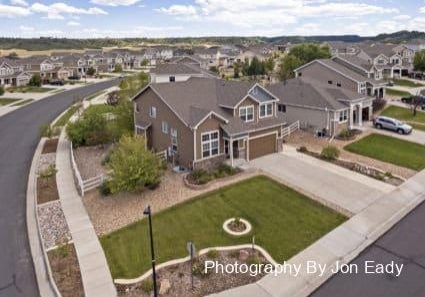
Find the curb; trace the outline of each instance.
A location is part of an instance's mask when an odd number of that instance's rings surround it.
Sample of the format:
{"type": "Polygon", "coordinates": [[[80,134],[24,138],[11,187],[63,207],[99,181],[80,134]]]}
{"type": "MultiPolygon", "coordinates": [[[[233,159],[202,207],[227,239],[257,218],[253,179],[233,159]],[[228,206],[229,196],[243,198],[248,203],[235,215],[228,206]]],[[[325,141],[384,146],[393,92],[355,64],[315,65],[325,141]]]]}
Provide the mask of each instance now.
{"type": "MultiPolygon", "coordinates": [[[[260,252],[266,259],[270,263],[275,266],[279,264],[270,256],[267,251],[260,246],[256,245],[248,244],[241,245],[230,246],[220,247],[212,247],[203,249],[198,252],[198,257],[205,254],[212,250],[223,251],[227,251],[243,249],[253,248],[260,252]]],[[[116,284],[125,285],[129,285],[134,284],[140,282],[149,277],[152,273],[152,268],[142,275],[136,278],[132,279],[115,279],[114,282],[116,284]]],[[[186,262],[190,260],[190,256],[186,257],[168,261],[160,264],[156,266],[157,271],[164,268],[186,262]]]]}
{"type": "Polygon", "coordinates": [[[46,139],[42,138],[37,147],[33,156],[28,179],[27,190],[27,212],[26,210],[27,228],[31,253],[39,291],[41,297],[62,297],[57,287],[53,277],[48,258],[47,253],[44,247],[40,227],[38,221],[38,216],[36,199],[37,191],[37,177],[36,168],[46,139]]]}

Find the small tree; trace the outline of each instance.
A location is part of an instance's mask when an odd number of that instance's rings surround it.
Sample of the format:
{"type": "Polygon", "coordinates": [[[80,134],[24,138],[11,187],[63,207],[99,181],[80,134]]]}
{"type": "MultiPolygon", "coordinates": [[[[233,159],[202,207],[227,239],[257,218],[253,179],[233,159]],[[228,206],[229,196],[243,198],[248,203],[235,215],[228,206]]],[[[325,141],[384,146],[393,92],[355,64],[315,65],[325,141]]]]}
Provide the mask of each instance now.
{"type": "Polygon", "coordinates": [[[283,81],[294,77],[294,70],[299,67],[303,64],[303,61],[296,57],[291,55],[289,55],[282,59],[280,66],[279,64],[279,78],[282,82],[283,81]]]}
{"type": "Polygon", "coordinates": [[[92,67],[91,67],[87,69],[86,73],[88,76],[92,76],[96,74],[96,69],[92,67]]]}
{"type": "Polygon", "coordinates": [[[271,57],[266,60],[264,66],[265,64],[265,68],[268,74],[272,73],[275,67],[275,62],[273,58],[274,57],[271,57]]]}
{"type": "Polygon", "coordinates": [[[322,149],[321,155],[321,159],[322,158],[326,160],[331,161],[338,159],[340,153],[338,148],[334,146],[330,145],[328,145],[322,149]]]}
{"type": "Polygon", "coordinates": [[[40,74],[36,73],[31,77],[31,78],[29,82],[30,87],[31,86],[40,87],[42,83],[40,74]]]}
{"type": "Polygon", "coordinates": [[[414,65],[414,70],[418,71],[425,72],[425,50],[418,51],[415,55],[413,63],[414,65]]]}
{"type": "Polygon", "coordinates": [[[0,86],[0,96],[4,95],[5,91],[4,87],[2,86],[0,86]]]}
{"type": "Polygon", "coordinates": [[[116,149],[112,152],[108,166],[112,171],[109,186],[112,194],[123,191],[131,192],[143,190],[146,187],[151,187],[156,185],[160,182],[160,178],[163,172],[162,160],[152,152],[146,149],[145,144],[145,138],[138,136],[123,136],[120,141],[116,149]]]}
{"type": "Polygon", "coordinates": [[[239,75],[240,71],[240,65],[239,63],[235,63],[233,66],[234,72],[234,78],[236,78],[236,79],[240,77],[239,75]]]}
{"type": "Polygon", "coordinates": [[[123,72],[123,68],[121,64],[116,64],[114,70],[114,72],[119,73],[123,72]]]}
{"type": "Polygon", "coordinates": [[[413,96],[411,102],[411,107],[413,115],[414,116],[418,115],[417,114],[417,110],[422,104],[423,100],[421,96],[413,96]]]}

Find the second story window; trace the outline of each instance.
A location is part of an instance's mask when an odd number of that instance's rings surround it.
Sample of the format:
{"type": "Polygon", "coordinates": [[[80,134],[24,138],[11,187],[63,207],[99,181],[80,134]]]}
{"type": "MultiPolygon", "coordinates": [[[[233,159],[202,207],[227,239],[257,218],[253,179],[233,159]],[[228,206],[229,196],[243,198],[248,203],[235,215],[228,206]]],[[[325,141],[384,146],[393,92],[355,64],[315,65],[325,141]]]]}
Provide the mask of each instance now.
{"type": "Polygon", "coordinates": [[[269,117],[273,115],[273,103],[268,103],[260,105],[260,118],[269,117]]]}
{"type": "Polygon", "coordinates": [[[140,111],[138,104],[135,102],[134,105],[134,109],[136,113],[139,113],[140,111]]]}
{"type": "Polygon", "coordinates": [[[278,111],[284,113],[286,113],[286,105],[280,104],[278,106],[278,111]]]}
{"type": "Polygon", "coordinates": [[[172,147],[173,152],[177,152],[178,148],[177,131],[176,129],[172,128],[170,130],[171,137],[171,141],[172,147]]]}
{"type": "Polygon", "coordinates": [[[169,78],[169,82],[175,82],[176,81],[175,76],[170,76],[169,78]]]}
{"type": "Polygon", "coordinates": [[[246,122],[250,122],[254,120],[254,106],[245,106],[239,108],[239,116],[242,120],[246,122]]]}
{"type": "Polygon", "coordinates": [[[162,131],[164,134],[168,134],[168,123],[164,121],[162,121],[162,131]]]}
{"type": "Polygon", "coordinates": [[[152,107],[154,106],[150,107],[149,114],[150,117],[152,118],[156,118],[157,112],[156,107],[152,107]]]}

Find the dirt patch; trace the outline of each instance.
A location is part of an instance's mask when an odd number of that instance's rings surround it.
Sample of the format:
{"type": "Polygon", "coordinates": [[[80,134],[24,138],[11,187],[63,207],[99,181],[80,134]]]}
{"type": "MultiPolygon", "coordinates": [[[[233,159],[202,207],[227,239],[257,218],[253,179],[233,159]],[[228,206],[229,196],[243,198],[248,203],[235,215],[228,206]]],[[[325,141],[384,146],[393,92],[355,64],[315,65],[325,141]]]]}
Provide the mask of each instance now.
{"type": "Polygon", "coordinates": [[[51,268],[53,273],[53,277],[57,286],[63,297],[81,297],[85,296],[83,287],[82,282],[81,274],[75,249],[73,244],[69,244],[63,246],[59,248],[48,252],[48,256],[51,268]]]}
{"type": "Polygon", "coordinates": [[[113,147],[110,145],[106,145],[104,146],[88,146],[80,147],[74,150],[74,156],[79,170],[82,178],[84,180],[98,176],[102,174],[107,174],[107,168],[103,164],[105,159],[113,147]]]}
{"type": "Polygon", "coordinates": [[[399,176],[405,179],[408,179],[418,173],[413,170],[388,163],[364,156],[358,155],[344,150],[344,146],[356,141],[371,134],[371,131],[364,132],[357,136],[353,139],[348,141],[343,141],[335,139],[330,142],[328,138],[320,138],[316,137],[310,133],[303,131],[298,131],[292,135],[286,140],[286,144],[298,148],[304,145],[309,151],[313,152],[320,153],[325,146],[332,145],[337,147],[340,151],[340,159],[343,160],[357,163],[376,168],[384,172],[392,173],[394,175],[399,176]]]}
{"type": "MultiPolygon", "coordinates": [[[[169,287],[166,293],[159,296],[172,297],[204,296],[255,282],[262,278],[266,274],[260,274],[252,276],[247,273],[234,273],[230,274],[212,271],[210,270],[208,274],[204,274],[204,262],[207,260],[216,261],[222,265],[231,264],[252,264],[267,263],[266,259],[256,252],[250,250],[219,252],[215,251],[199,257],[191,268],[190,262],[187,262],[162,269],[158,271],[158,291],[162,290],[160,285],[169,287]],[[192,290],[191,281],[191,271],[194,271],[194,287],[192,290]]],[[[152,292],[146,289],[147,285],[143,282],[131,286],[117,285],[119,296],[126,297],[146,297],[151,296],[152,292]]]]}
{"type": "Polygon", "coordinates": [[[38,204],[42,204],[51,201],[58,200],[59,198],[58,189],[57,191],[56,177],[52,177],[48,179],[37,178],[37,202],[38,204]]]}
{"type": "Polygon", "coordinates": [[[56,153],[58,144],[58,139],[56,138],[52,139],[48,139],[45,143],[43,147],[42,154],[55,153],[56,153]]]}
{"type": "Polygon", "coordinates": [[[191,189],[185,186],[183,179],[184,174],[171,172],[171,170],[167,170],[161,180],[161,182],[155,190],[146,190],[141,193],[123,193],[105,197],[100,194],[99,190],[93,190],[85,194],[83,198],[83,202],[98,235],[106,234],[121,228],[142,218],[143,218],[143,212],[147,205],[150,205],[154,213],[169,207],[188,200],[194,197],[212,190],[258,175],[258,173],[253,171],[249,172],[245,171],[230,177],[218,180],[201,189],[191,189]]]}

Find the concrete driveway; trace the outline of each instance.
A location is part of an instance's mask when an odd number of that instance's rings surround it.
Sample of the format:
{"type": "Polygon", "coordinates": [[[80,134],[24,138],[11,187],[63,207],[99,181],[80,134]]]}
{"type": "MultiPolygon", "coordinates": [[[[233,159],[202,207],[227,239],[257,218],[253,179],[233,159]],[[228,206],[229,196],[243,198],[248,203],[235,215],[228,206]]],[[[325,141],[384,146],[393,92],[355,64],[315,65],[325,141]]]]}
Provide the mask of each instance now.
{"type": "Polygon", "coordinates": [[[424,145],[425,145],[425,132],[417,129],[413,129],[412,133],[407,135],[402,135],[392,131],[382,129],[378,129],[374,127],[372,122],[365,122],[363,126],[365,130],[369,130],[373,132],[374,133],[381,134],[393,137],[412,142],[418,143],[424,145]]]}
{"type": "Polygon", "coordinates": [[[392,191],[395,187],[382,182],[337,166],[297,152],[293,148],[285,147],[285,152],[270,155],[259,158],[247,163],[244,167],[259,169],[271,175],[285,184],[307,195],[349,215],[358,213],[367,207],[385,193],[392,191]]]}

